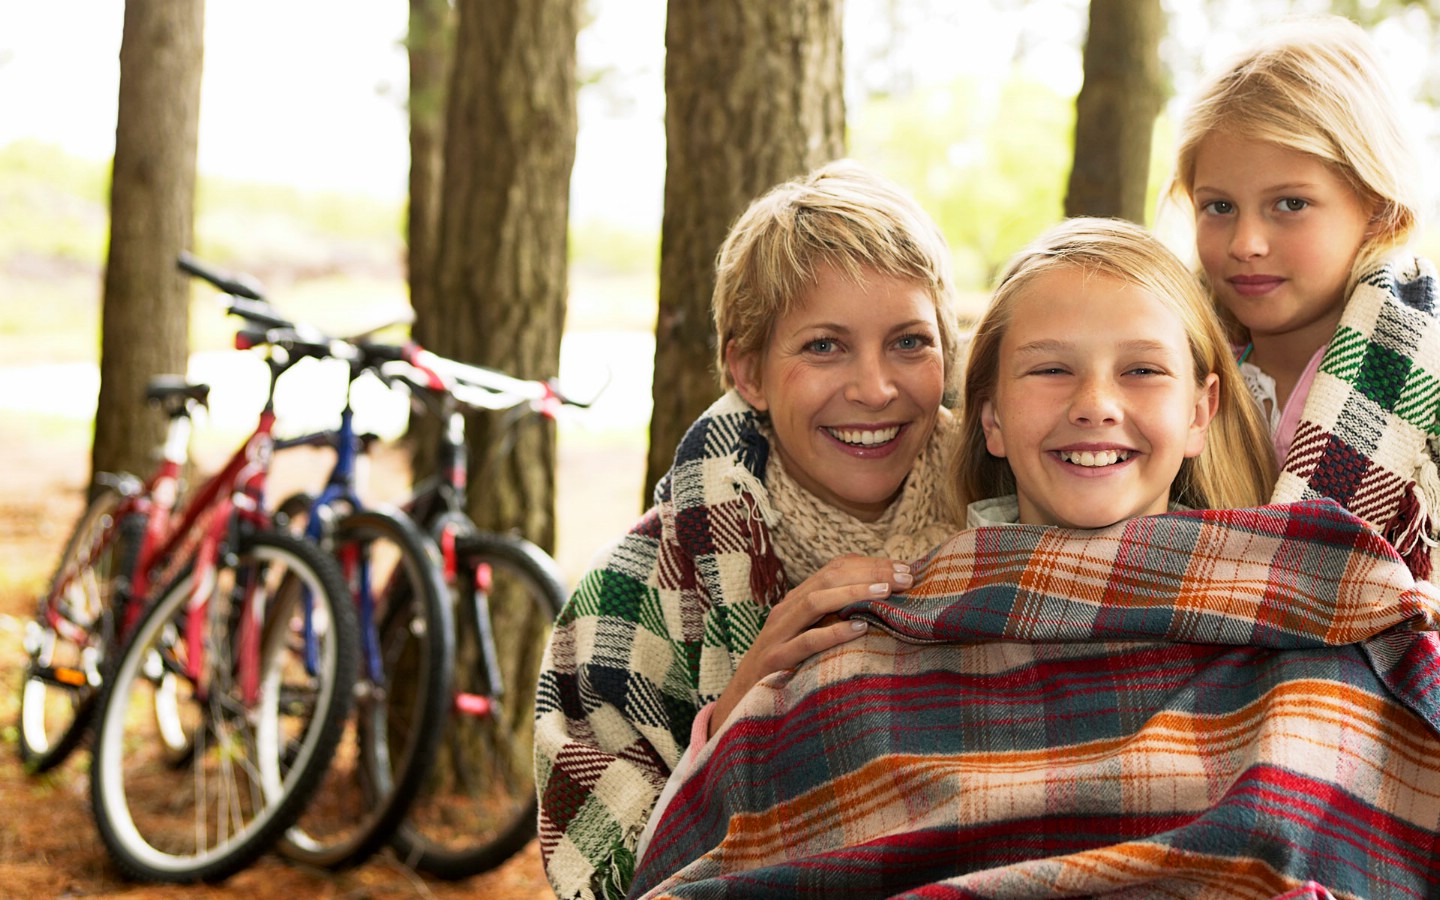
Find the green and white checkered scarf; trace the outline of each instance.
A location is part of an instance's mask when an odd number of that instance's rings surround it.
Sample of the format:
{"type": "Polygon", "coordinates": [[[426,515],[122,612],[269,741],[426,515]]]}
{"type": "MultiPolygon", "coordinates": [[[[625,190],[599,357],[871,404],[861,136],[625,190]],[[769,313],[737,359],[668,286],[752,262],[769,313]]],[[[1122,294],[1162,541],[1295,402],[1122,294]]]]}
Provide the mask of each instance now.
{"type": "Polygon", "coordinates": [[[1396,258],[1360,279],[1346,306],[1335,335],[1323,357],[1272,498],[1275,503],[1329,496],[1378,529],[1398,550],[1416,577],[1429,579],[1440,514],[1440,478],[1436,465],[1436,447],[1440,434],[1440,320],[1436,307],[1436,271],[1426,259],[1396,258]]]}

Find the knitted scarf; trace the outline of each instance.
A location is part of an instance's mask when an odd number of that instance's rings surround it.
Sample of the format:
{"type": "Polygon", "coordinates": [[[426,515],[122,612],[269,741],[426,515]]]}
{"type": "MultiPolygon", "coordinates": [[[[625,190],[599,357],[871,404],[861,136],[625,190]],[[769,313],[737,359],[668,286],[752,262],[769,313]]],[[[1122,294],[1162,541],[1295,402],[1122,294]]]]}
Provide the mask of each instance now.
{"type": "Polygon", "coordinates": [[[1397,257],[1360,279],[1349,299],[1304,406],[1296,434],[1272,498],[1275,503],[1329,496],[1376,528],[1393,544],[1417,578],[1430,577],[1431,553],[1440,516],[1440,480],[1431,443],[1440,437],[1440,319],[1436,319],[1436,270],[1427,260],[1397,257]]]}
{"type": "MultiPolygon", "coordinates": [[[[950,535],[958,527],[951,519],[944,500],[945,459],[957,426],[954,415],[942,408],[931,436],[918,458],[898,497],[876,522],[863,522],[826,503],[798,484],[781,463],[780,452],[769,453],[765,479],[771,507],[776,514],[772,533],[777,554],[784,563],[787,579],[794,587],[831,560],[847,553],[907,560],[919,558],[950,535]]],[[[766,425],[761,428],[772,448],[777,446],[772,430],[766,425]]]]}

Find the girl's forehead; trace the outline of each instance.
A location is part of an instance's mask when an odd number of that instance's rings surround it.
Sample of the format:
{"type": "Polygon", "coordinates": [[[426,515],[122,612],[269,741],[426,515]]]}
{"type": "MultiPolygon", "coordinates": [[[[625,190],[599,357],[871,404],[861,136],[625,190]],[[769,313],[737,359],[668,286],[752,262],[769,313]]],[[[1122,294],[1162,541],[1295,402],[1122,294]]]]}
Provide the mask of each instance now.
{"type": "Polygon", "coordinates": [[[1039,274],[1013,296],[1004,343],[1012,349],[1022,343],[1044,340],[1058,344],[1095,346],[1120,342],[1150,342],[1188,349],[1189,340],[1184,321],[1172,305],[1142,286],[1108,273],[1068,265],[1039,274]]]}

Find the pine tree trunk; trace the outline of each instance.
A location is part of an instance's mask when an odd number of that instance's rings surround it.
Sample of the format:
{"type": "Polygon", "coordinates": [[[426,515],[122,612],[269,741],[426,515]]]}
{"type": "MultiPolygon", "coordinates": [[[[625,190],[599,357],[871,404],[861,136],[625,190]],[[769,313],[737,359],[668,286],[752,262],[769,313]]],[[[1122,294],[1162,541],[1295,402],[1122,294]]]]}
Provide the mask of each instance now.
{"type": "MultiPolygon", "coordinates": [[[[566,308],[569,189],[577,129],[576,41],[579,17],[579,0],[459,0],[454,69],[447,108],[440,235],[437,247],[437,304],[440,328],[432,337],[432,348],[446,356],[498,368],[520,377],[546,378],[558,375],[559,349],[566,308]]],[[[471,516],[483,527],[504,531],[513,528],[552,552],[555,538],[554,507],[555,435],[553,424],[532,417],[513,432],[502,431],[499,416],[483,416],[471,421],[471,516]]]]}
{"type": "Polygon", "coordinates": [[[1164,93],[1158,48],[1165,21],[1160,0],[1091,0],[1089,29],[1083,57],[1084,81],[1076,103],[1075,155],[1065,203],[1066,216],[1087,215],[1118,217],[1144,224],[1152,137],[1155,119],[1163,105],[1164,93]]]}
{"type": "Polygon", "coordinates": [[[844,154],[842,0],[800,0],[783,4],[753,3],[742,0],[669,0],[666,34],[667,154],[652,413],[644,504],[649,505],[654,484],[667,471],[683,432],[720,393],[713,368],[714,340],[710,308],[716,254],[732,222],[755,197],[777,184],[844,154]]]}
{"type": "Polygon", "coordinates": [[[155,374],[185,374],[188,358],[188,284],[175,265],[180,252],[191,247],[203,47],[203,0],[169,0],[160,2],[125,4],[115,149],[110,202],[110,240],[103,287],[100,379],[91,472],[149,472],[166,425],[159,413],[146,409],[144,385],[155,374]]]}
{"type": "MultiPolygon", "coordinates": [[[[421,346],[434,347],[446,324],[436,294],[436,265],[443,164],[443,145],[446,84],[450,69],[455,21],[448,0],[411,0],[408,30],[410,155],[409,196],[407,215],[407,262],[410,299],[415,318],[411,335],[421,346]]],[[[434,472],[435,460],[434,452],[443,424],[421,409],[412,413],[406,438],[411,450],[413,475],[418,480],[434,472]]]]}

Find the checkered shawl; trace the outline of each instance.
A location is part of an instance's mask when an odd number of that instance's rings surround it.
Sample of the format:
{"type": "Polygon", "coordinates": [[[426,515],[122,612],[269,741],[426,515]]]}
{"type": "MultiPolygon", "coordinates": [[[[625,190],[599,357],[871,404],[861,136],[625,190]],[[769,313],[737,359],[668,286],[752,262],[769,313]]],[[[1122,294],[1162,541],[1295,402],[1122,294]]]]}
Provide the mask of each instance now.
{"type": "Polygon", "coordinates": [[[1361,279],[1350,297],[1306,401],[1291,448],[1272,499],[1280,502],[1329,496],[1381,530],[1402,555],[1417,577],[1428,578],[1440,509],[1440,479],[1430,441],[1440,436],[1440,321],[1437,317],[1435,269],[1429,262],[1417,258],[1395,259],[1361,279]]]}
{"type": "Polygon", "coordinates": [[[1031,526],[991,526],[961,532],[924,561],[909,595],[852,608],[875,624],[868,634],[760,682],[703,752],[661,823],[636,875],[633,896],[658,897],[1226,897],[1440,897],[1440,656],[1432,637],[1440,623],[1440,590],[1414,579],[1390,545],[1329,499],[1249,509],[1166,513],[1091,532],[1031,526]]]}
{"type": "Polygon", "coordinates": [[[757,637],[767,609],[785,596],[785,576],[771,541],[767,494],[761,482],[769,451],[751,408],[732,391],[718,401],[686,432],[672,468],[657,490],[657,505],[586,574],[559,617],[543,662],[536,703],[536,759],[540,846],[549,880],[560,898],[623,897],[633,874],[635,845],[660,792],[687,745],[697,710],[718,697],[732,677],[736,663],[757,637]]]}

